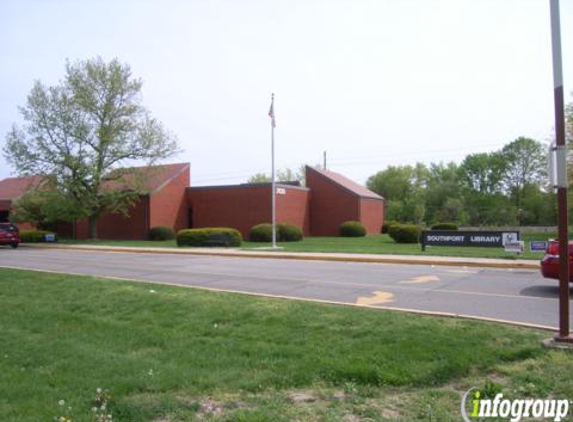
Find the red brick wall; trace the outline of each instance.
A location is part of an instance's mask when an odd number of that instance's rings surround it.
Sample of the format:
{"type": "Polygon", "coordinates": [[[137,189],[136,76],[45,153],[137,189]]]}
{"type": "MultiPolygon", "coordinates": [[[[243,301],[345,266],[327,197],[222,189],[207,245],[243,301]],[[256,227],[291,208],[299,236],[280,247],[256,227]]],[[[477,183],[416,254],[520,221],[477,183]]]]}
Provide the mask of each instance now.
{"type": "Polygon", "coordinates": [[[187,227],[187,212],[186,189],[190,184],[190,170],[188,166],[183,172],[178,175],[165,186],[157,192],[152,193],[150,197],[150,227],[161,226],[171,227],[176,231],[187,227]]]}
{"type": "MultiPolygon", "coordinates": [[[[253,225],[271,221],[271,190],[269,185],[263,186],[243,186],[196,188],[187,190],[189,207],[192,207],[193,221],[193,228],[208,227],[230,227],[238,229],[246,239],[250,229],[253,225]]],[[[277,195],[277,222],[286,222],[297,225],[308,233],[308,190],[285,187],[286,195],[277,195]]]]}
{"type": "MultiPolygon", "coordinates": [[[[120,214],[114,214],[108,213],[103,215],[99,220],[97,226],[97,238],[105,239],[143,240],[147,238],[149,227],[149,196],[141,196],[138,202],[129,209],[129,217],[125,217],[120,214]]],[[[87,220],[83,220],[76,223],[76,239],[85,239],[89,238],[89,228],[87,220]]]]}
{"type": "Polygon", "coordinates": [[[310,204],[310,233],[314,236],[335,236],[339,234],[339,227],[343,222],[353,220],[359,220],[360,216],[360,198],[332,181],[313,171],[307,171],[306,176],[306,181],[307,187],[311,189],[310,204]]]}
{"type": "Polygon", "coordinates": [[[372,199],[366,198],[362,198],[360,202],[360,220],[366,228],[367,234],[380,234],[384,218],[384,205],[383,200],[372,199]]]}
{"type": "Polygon", "coordinates": [[[305,236],[309,235],[309,191],[305,189],[285,188],[285,195],[276,194],[277,208],[277,222],[294,224],[302,229],[305,236]]]}

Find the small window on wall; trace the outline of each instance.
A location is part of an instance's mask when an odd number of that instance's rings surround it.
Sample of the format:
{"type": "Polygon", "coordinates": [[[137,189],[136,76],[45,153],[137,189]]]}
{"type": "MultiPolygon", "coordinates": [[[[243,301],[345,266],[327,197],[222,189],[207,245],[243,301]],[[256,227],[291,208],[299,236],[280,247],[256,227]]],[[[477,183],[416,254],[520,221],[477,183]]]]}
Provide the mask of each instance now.
{"type": "Polygon", "coordinates": [[[9,211],[7,210],[0,210],[0,223],[4,223],[9,221],[9,211]]]}

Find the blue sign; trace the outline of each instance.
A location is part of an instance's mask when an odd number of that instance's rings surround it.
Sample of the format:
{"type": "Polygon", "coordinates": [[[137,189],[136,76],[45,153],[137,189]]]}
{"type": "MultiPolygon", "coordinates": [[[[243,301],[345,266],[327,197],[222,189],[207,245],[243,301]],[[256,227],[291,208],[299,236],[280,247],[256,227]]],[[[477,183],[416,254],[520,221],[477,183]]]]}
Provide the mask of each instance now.
{"type": "Polygon", "coordinates": [[[530,241],[530,251],[533,252],[545,252],[549,243],[546,241],[530,241]]]}

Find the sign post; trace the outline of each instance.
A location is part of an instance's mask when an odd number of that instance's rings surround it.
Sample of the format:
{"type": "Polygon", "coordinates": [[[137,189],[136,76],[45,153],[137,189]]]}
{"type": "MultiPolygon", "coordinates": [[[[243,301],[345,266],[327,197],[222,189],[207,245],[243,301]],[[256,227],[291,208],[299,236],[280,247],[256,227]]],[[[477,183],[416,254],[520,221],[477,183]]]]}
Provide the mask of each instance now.
{"type": "Polygon", "coordinates": [[[564,102],[561,46],[559,0],[550,0],[551,29],[553,64],[555,116],[556,146],[556,160],[558,211],[559,268],[559,331],[555,336],[555,341],[566,342],[573,342],[573,337],[570,336],[569,327],[569,272],[568,229],[567,188],[567,164],[566,160],[567,148],[565,141],[565,125],[564,102]]]}

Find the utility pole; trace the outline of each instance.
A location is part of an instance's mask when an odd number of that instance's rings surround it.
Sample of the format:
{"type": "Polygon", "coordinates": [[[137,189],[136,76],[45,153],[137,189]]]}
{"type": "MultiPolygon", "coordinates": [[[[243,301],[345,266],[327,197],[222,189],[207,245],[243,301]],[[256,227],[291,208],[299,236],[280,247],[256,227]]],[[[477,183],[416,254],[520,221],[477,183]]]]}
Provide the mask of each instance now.
{"type": "Polygon", "coordinates": [[[327,161],[325,160],[327,160],[326,156],[327,158],[327,153],[325,150],[323,153],[323,169],[326,170],[327,168],[327,161]]]}
{"type": "Polygon", "coordinates": [[[567,185],[567,149],[565,139],[565,128],[563,82],[560,25],[559,0],[550,0],[552,48],[553,60],[554,94],[555,114],[556,150],[557,188],[558,212],[559,265],[559,331],[554,338],[558,342],[573,342],[573,338],[570,336],[569,319],[569,263],[568,230],[567,185]]]}

